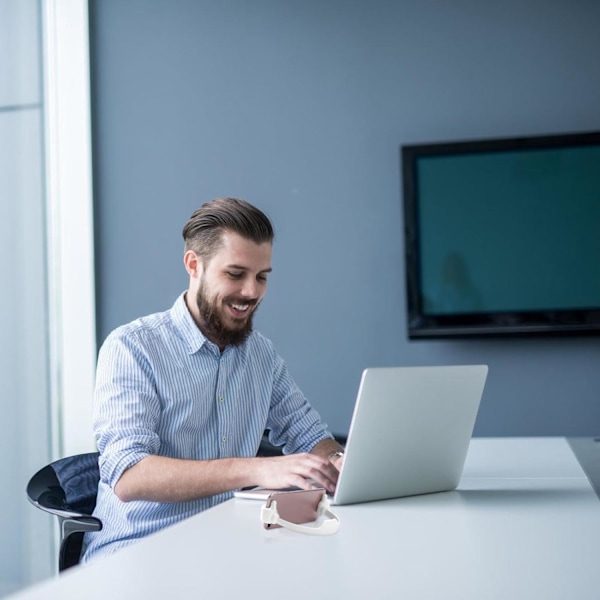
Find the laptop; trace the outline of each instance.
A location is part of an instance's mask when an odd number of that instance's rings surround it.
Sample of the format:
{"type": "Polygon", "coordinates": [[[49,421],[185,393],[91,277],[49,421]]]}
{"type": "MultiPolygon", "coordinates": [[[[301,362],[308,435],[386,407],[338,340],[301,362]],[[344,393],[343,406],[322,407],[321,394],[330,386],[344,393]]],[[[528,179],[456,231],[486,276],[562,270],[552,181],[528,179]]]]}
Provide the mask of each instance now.
{"type": "MultiPolygon", "coordinates": [[[[454,490],[460,480],[488,372],[487,365],[468,365],[464,366],[434,366],[370,368],[363,370],[346,445],[343,464],[331,502],[334,506],[454,490]]],[[[265,499],[276,490],[254,489],[235,492],[235,496],[243,498],[265,499]]]]}
{"type": "Polygon", "coordinates": [[[344,461],[331,504],[341,505],[453,490],[460,480],[488,372],[487,365],[469,365],[465,366],[443,366],[368,368],[363,371],[345,450],[344,461]]]}

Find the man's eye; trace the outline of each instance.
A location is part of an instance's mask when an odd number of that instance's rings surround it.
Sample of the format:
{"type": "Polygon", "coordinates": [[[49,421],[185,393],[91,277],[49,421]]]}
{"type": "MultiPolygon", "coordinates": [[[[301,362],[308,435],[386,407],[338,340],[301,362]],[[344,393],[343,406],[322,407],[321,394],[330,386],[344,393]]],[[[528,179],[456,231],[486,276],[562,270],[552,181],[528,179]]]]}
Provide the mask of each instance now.
{"type": "Polygon", "coordinates": [[[265,275],[258,275],[256,279],[262,282],[266,282],[267,280],[267,276],[265,275]]]}
{"type": "Polygon", "coordinates": [[[235,279],[239,279],[242,277],[242,273],[227,272],[227,274],[230,278],[235,279]]]}

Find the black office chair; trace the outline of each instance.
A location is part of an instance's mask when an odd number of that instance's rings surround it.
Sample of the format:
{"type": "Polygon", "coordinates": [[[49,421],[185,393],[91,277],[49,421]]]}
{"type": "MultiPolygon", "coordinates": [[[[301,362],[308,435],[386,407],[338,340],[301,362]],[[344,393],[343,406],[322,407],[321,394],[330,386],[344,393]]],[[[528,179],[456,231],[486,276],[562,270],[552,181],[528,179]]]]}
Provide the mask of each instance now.
{"type": "Polygon", "coordinates": [[[60,529],[60,543],[58,568],[61,572],[79,563],[84,533],[102,530],[102,523],[98,518],[91,516],[96,504],[99,480],[98,451],[72,456],[57,460],[38,471],[29,481],[26,492],[29,501],[38,508],[58,517],[60,529]]]}

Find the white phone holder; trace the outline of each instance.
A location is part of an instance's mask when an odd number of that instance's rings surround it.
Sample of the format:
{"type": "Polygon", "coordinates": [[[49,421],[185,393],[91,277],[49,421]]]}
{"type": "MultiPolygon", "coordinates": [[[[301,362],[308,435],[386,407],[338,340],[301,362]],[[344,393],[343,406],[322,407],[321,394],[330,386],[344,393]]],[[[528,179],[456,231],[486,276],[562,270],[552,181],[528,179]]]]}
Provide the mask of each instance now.
{"type": "Polygon", "coordinates": [[[299,533],[314,535],[330,535],[335,533],[339,530],[340,522],[339,517],[330,510],[330,504],[324,492],[322,498],[317,507],[317,520],[313,523],[317,523],[322,517],[326,517],[318,526],[296,524],[283,519],[279,515],[277,508],[277,501],[273,500],[269,506],[263,505],[261,509],[261,521],[266,524],[274,525],[278,525],[299,533]]]}

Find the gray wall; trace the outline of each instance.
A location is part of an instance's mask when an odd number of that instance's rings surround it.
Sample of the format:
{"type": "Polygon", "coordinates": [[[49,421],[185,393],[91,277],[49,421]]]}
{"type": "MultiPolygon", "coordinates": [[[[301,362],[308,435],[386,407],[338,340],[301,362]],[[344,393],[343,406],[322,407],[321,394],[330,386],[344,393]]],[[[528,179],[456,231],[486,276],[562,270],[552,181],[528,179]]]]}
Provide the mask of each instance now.
{"type": "Polygon", "coordinates": [[[257,320],[258,328],[273,340],[300,384],[335,432],[347,432],[360,374],[364,366],[487,363],[491,370],[475,431],[476,435],[591,435],[600,433],[600,338],[470,340],[409,342],[406,335],[399,146],[404,143],[600,129],[600,3],[583,0],[434,1],[348,0],[222,0],[104,0],[91,2],[92,25],[99,341],[115,326],[146,313],[168,308],[187,282],[182,264],[181,228],[191,212],[204,201],[219,195],[239,195],[259,205],[274,219],[277,235],[270,288],[257,320]]]}
{"type": "Polygon", "coordinates": [[[0,408],[2,431],[0,438],[0,470],[2,489],[0,496],[0,597],[50,576],[55,571],[54,546],[55,519],[30,505],[26,500],[25,491],[29,479],[40,467],[48,462],[51,454],[51,430],[48,311],[46,287],[47,271],[44,176],[43,114],[41,13],[39,0],[1,0],[0,5],[0,278],[2,285],[0,296],[0,408]]]}

